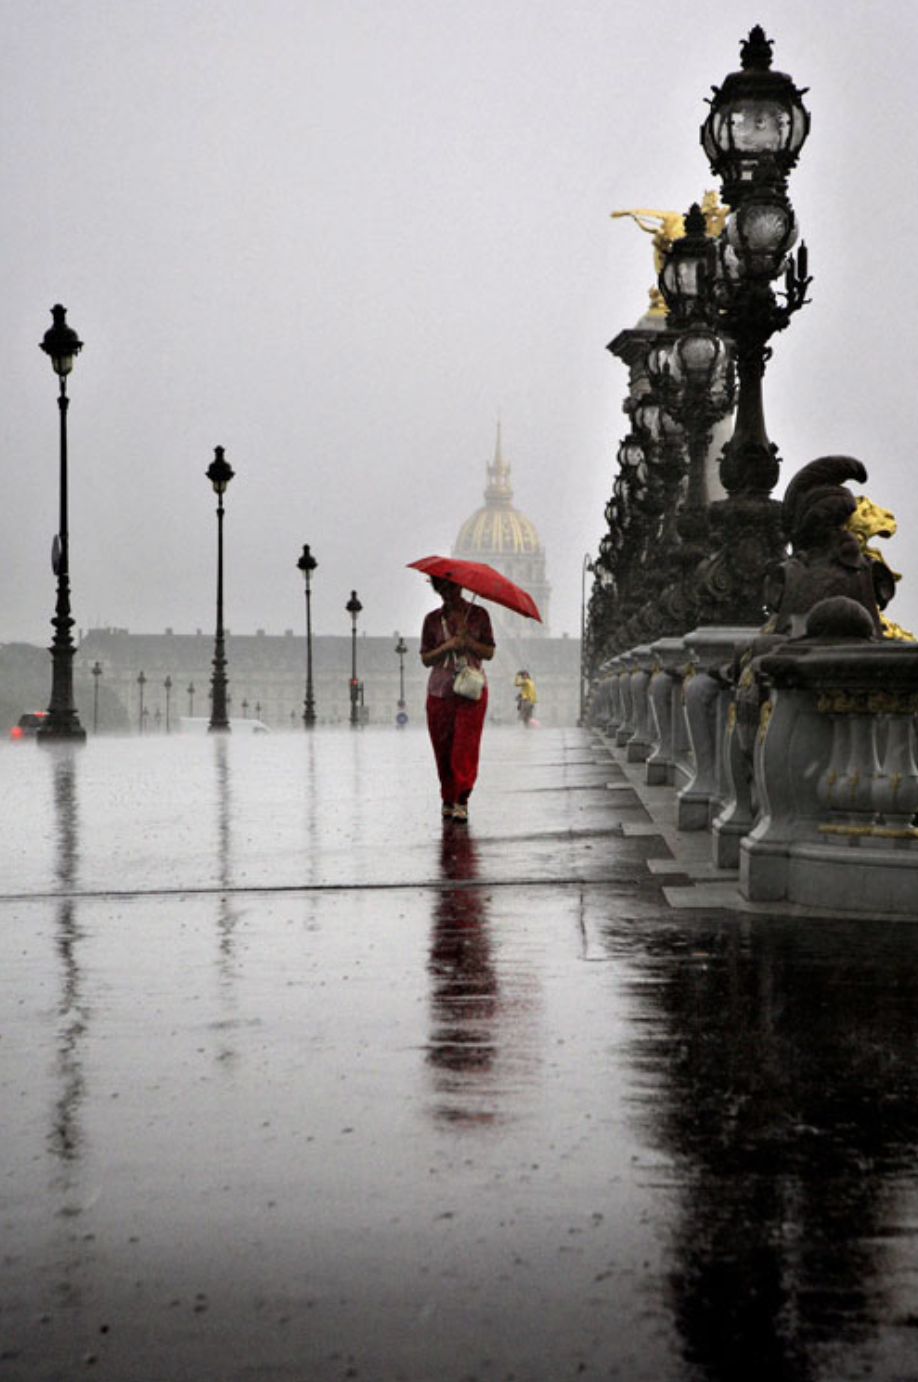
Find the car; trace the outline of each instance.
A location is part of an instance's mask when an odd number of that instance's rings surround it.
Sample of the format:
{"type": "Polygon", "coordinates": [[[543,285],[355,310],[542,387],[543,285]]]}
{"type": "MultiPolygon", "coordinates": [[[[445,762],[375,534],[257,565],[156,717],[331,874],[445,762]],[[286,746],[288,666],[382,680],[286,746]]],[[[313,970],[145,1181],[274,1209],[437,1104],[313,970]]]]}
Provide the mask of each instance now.
{"type": "Polygon", "coordinates": [[[47,711],[24,712],[20,717],[16,725],[11,728],[10,735],[11,739],[16,740],[35,736],[47,719],[48,715],[47,711]]]}

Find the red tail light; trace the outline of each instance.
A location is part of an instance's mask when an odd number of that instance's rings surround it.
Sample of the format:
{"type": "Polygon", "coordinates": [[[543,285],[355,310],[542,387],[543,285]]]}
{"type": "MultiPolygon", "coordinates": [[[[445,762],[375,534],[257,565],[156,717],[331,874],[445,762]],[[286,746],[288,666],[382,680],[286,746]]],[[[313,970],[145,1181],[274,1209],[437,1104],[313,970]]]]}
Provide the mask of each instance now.
{"type": "Polygon", "coordinates": [[[10,730],[11,738],[16,739],[22,737],[23,732],[20,726],[16,725],[10,730]]]}

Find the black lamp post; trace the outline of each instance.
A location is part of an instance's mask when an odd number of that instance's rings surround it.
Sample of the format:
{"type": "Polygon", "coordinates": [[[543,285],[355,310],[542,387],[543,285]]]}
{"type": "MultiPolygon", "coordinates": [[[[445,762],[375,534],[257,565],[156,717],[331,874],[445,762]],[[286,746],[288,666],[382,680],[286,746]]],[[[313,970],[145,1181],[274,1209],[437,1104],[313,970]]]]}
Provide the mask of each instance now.
{"type": "Polygon", "coordinates": [[[223,520],[224,514],[223,495],[235,472],[225,459],[223,446],[216,446],[214,458],[206,473],[218,498],[217,511],[218,539],[215,647],[211,683],[212,693],[211,714],[209,732],[229,732],[230,728],[227,707],[227,685],[223,612],[223,520]]]}
{"type": "Polygon", "coordinates": [[[241,705],[244,720],[248,718],[248,714],[249,704],[247,698],[243,698],[241,705]]]}
{"type": "Polygon", "coordinates": [[[688,456],[688,470],[683,496],[674,520],[679,539],[676,555],[679,563],[680,607],[687,625],[699,617],[706,623],[717,618],[716,603],[707,592],[698,566],[709,554],[707,461],[714,424],[729,413],[734,401],[734,376],[732,352],[713,324],[718,321],[717,288],[718,242],[707,234],[705,217],[696,203],[684,216],[685,235],[672,243],[659,278],[659,287],[669,310],[668,331],[648,353],[648,369],[668,409],[684,427],[688,456]]]}
{"type": "Polygon", "coordinates": [[[171,733],[170,705],[171,703],[171,694],[173,683],[170,675],[167,674],[163,684],[166,695],[165,728],[167,734],[171,733]]]}
{"type": "Polygon", "coordinates": [[[311,574],[316,568],[318,564],[312,553],[308,544],[304,544],[302,553],[297,563],[297,568],[303,573],[305,589],[306,631],[306,678],[303,720],[304,728],[308,730],[315,726],[316,716],[313,688],[311,609],[311,574]]]}
{"type": "Polygon", "coordinates": [[[580,656],[580,687],[578,724],[582,726],[585,722],[586,712],[587,680],[586,617],[586,578],[588,572],[592,574],[594,570],[593,563],[589,554],[584,554],[582,561],[581,582],[580,656]]]}
{"type": "Polygon", "coordinates": [[[359,712],[358,708],[359,694],[359,685],[357,677],[357,622],[358,616],[362,609],[362,605],[357,596],[356,591],[352,591],[351,596],[345,607],[352,619],[352,663],[350,683],[350,722],[352,729],[359,726],[359,712]]]}
{"type": "Polygon", "coordinates": [[[145,729],[144,689],[147,680],[142,669],[138,676],[137,681],[139,689],[139,713],[138,717],[139,733],[143,736],[145,729]]]}
{"type": "Polygon", "coordinates": [[[399,714],[397,722],[402,727],[408,719],[405,713],[405,688],[404,659],[408,649],[400,633],[394,652],[399,658],[399,693],[398,710],[399,714]]]}
{"type": "Polygon", "coordinates": [[[66,309],[59,304],[52,308],[53,325],[45,334],[40,347],[49,357],[59,380],[60,452],[59,475],[59,529],[53,545],[52,564],[57,580],[56,612],[52,622],[55,632],[50,651],[52,656],[52,691],[47,717],[37,736],[39,741],[63,740],[84,742],[86,734],[79,721],[73,695],[73,664],[74,648],[71,631],[74,622],[71,616],[69,566],[67,416],[69,404],[65,382],[82,344],[74,330],[66,324],[66,309]]]}
{"type": "Polygon", "coordinates": [[[779,476],[780,460],[765,428],[762,388],[771,335],[787,327],[792,315],[804,305],[809,284],[806,249],[802,244],[794,258],[790,254],[797,237],[796,219],[787,196],[787,181],[809,132],[810,118],[802,99],[804,93],[788,75],[771,70],[773,44],[758,25],[741,46],[741,71],[730,73],[710,99],[710,111],[701,131],[701,141],[714,173],[722,179],[722,200],[732,209],[724,233],[719,237],[717,273],[711,290],[724,328],[735,343],[738,396],[734,432],[721,457],[721,478],[728,497],[710,506],[715,549],[705,583],[717,592],[721,616],[726,622],[760,623],[763,615],[762,585],[765,569],[783,553],[779,503],[769,498],[779,476]],[[783,275],[783,288],[776,293],[771,284],[783,275]]]}
{"type": "Polygon", "coordinates": [[[99,678],[103,675],[103,669],[101,664],[97,659],[91,669],[94,681],[93,708],[93,731],[95,734],[98,730],[99,678]]]}
{"type": "Polygon", "coordinates": [[[193,712],[195,691],[195,687],[193,683],[190,683],[187,689],[187,693],[189,698],[189,707],[188,711],[189,717],[193,717],[193,712]]]}

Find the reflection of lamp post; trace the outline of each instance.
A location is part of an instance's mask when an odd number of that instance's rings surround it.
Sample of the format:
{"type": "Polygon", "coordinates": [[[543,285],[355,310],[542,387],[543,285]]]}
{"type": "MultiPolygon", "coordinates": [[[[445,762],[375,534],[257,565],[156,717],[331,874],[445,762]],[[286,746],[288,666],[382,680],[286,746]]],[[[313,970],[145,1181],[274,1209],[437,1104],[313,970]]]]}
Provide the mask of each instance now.
{"type": "Polygon", "coordinates": [[[190,683],[187,689],[187,693],[189,698],[189,708],[188,710],[189,718],[193,717],[193,709],[194,703],[195,687],[193,683],[190,683]]]}
{"type": "Polygon", "coordinates": [[[345,607],[352,620],[352,664],[350,684],[350,723],[352,727],[357,727],[359,723],[359,713],[358,708],[359,686],[357,678],[357,618],[362,609],[362,605],[357,596],[356,591],[352,591],[351,596],[345,607]]]}
{"type": "Polygon", "coordinates": [[[305,729],[314,728],[316,717],[313,688],[311,609],[311,574],[319,564],[312,555],[308,544],[304,544],[302,553],[297,563],[298,568],[304,575],[306,616],[306,681],[303,720],[305,729]]]}
{"type": "Polygon", "coordinates": [[[211,683],[212,689],[212,702],[209,732],[228,732],[230,727],[227,709],[227,685],[223,615],[223,495],[234,473],[224,456],[224,447],[216,446],[214,459],[206,472],[218,497],[217,513],[218,531],[217,594],[215,646],[211,683]]]}
{"type": "Polygon", "coordinates": [[[399,726],[403,726],[407,720],[405,712],[405,694],[404,659],[408,650],[403,638],[399,633],[397,644],[394,651],[399,658],[399,679],[400,689],[398,705],[399,714],[397,720],[399,726]]]}
{"type": "Polygon", "coordinates": [[[171,692],[173,684],[171,677],[168,673],[163,683],[166,694],[165,727],[167,735],[171,732],[170,723],[170,710],[171,692]]]}
{"type": "Polygon", "coordinates": [[[139,731],[142,736],[144,734],[145,722],[144,718],[145,714],[144,707],[144,688],[147,680],[142,669],[137,678],[137,682],[139,689],[139,731]]]}
{"type": "Polygon", "coordinates": [[[101,663],[97,660],[93,665],[91,669],[94,681],[93,710],[93,730],[96,734],[98,727],[99,678],[103,675],[103,669],[101,663]]]}
{"type": "Polygon", "coordinates": [[[73,696],[73,663],[74,649],[71,630],[74,621],[71,616],[69,569],[67,419],[69,400],[66,390],[66,379],[82,346],[76,332],[66,324],[66,309],[58,304],[52,308],[53,326],[46,332],[40,347],[50,357],[53,369],[59,378],[60,449],[59,472],[59,529],[53,546],[52,563],[57,579],[56,611],[52,623],[55,631],[51,649],[52,661],[52,691],[47,717],[37,736],[40,741],[62,739],[85,741],[85,731],[80,724],[73,696]]]}

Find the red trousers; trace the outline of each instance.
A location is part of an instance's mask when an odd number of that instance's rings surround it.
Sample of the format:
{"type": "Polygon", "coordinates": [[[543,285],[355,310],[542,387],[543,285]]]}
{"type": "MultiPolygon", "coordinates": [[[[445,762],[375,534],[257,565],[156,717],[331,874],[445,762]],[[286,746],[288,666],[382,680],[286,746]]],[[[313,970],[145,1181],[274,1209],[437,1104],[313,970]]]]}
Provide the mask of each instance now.
{"type": "Polygon", "coordinates": [[[428,696],[426,704],[428,727],[437,765],[443,802],[452,804],[467,801],[477,778],[480,742],[487,706],[488,691],[486,686],[479,701],[474,701],[454,695],[444,697],[428,696]]]}

